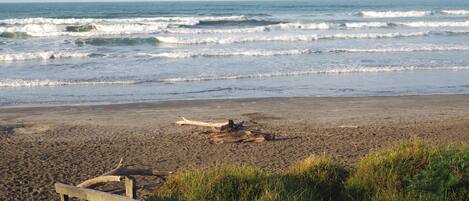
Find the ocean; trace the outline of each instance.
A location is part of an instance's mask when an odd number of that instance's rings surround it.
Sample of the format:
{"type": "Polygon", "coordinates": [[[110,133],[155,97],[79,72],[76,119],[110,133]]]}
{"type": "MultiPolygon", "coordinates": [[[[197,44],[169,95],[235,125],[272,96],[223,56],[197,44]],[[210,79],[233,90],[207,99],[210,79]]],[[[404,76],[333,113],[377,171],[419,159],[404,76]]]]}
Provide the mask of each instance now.
{"type": "Polygon", "coordinates": [[[174,100],[310,96],[389,96],[469,93],[469,1],[431,1],[409,0],[405,1],[347,0],[314,1],[169,2],[85,3],[0,3],[0,106],[70,105],[151,102],[174,100]]]}

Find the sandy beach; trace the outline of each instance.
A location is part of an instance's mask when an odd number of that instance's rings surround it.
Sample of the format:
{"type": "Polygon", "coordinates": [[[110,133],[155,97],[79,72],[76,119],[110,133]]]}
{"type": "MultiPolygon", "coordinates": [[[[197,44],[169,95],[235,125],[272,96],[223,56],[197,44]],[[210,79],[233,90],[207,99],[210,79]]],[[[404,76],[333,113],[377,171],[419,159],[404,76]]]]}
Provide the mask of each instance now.
{"type": "MultiPolygon", "coordinates": [[[[175,101],[168,102],[89,106],[37,107],[0,108],[0,190],[0,200],[48,200],[59,199],[53,189],[53,183],[58,182],[73,184],[99,175],[116,166],[120,158],[134,167],[176,171],[188,168],[203,167],[225,164],[242,164],[255,165],[269,171],[281,171],[293,163],[306,157],[311,154],[324,154],[334,156],[348,165],[354,164],[358,158],[371,151],[385,148],[415,136],[439,144],[460,144],[469,142],[469,95],[431,95],[425,96],[373,97],[323,97],[271,98],[222,100],[175,101]],[[186,126],[181,127],[174,124],[181,117],[206,121],[224,121],[228,119],[246,120],[247,125],[280,136],[281,140],[259,143],[246,143],[213,145],[209,143],[203,129],[186,126]]],[[[144,178],[138,177],[139,195],[149,194],[162,183],[159,179],[148,177],[144,178]]]]}

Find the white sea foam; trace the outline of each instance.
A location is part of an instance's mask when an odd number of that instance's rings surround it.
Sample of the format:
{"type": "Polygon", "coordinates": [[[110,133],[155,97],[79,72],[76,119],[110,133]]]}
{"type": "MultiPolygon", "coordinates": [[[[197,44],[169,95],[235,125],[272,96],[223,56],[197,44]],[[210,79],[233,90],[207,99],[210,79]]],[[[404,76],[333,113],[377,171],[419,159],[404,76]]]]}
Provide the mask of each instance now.
{"type": "Polygon", "coordinates": [[[15,61],[34,60],[43,60],[58,59],[77,58],[81,58],[88,57],[92,54],[88,53],[72,52],[58,52],[46,51],[44,52],[19,53],[1,54],[0,55],[0,62],[11,62],[15,61]]]}
{"type": "Polygon", "coordinates": [[[204,29],[184,28],[168,28],[164,30],[161,30],[161,32],[169,33],[182,34],[227,34],[246,33],[250,33],[265,32],[270,30],[267,26],[258,26],[260,27],[241,28],[221,29],[204,29]]]}
{"type": "Polygon", "coordinates": [[[394,33],[367,33],[345,34],[327,34],[323,35],[311,34],[302,34],[298,35],[288,34],[267,36],[263,35],[249,36],[231,36],[209,37],[167,37],[159,36],[155,38],[159,41],[163,43],[186,44],[205,44],[209,43],[222,44],[238,43],[257,42],[267,42],[276,41],[283,42],[306,41],[313,41],[321,39],[367,39],[388,38],[405,37],[424,36],[429,34],[432,32],[414,32],[404,33],[396,32],[394,33]]]}
{"type": "Polygon", "coordinates": [[[425,47],[413,47],[391,48],[368,48],[370,49],[365,48],[361,49],[349,48],[341,48],[332,50],[332,52],[346,52],[355,53],[353,52],[362,53],[376,53],[397,52],[421,52],[442,51],[469,51],[469,46],[451,46],[447,47],[437,46],[429,46],[425,47]]]}
{"type": "Polygon", "coordinates": [[[35,80],[13,79],[6,79],[4,80],[0,80],[0,87],[11,87],[9,88],[18,87],[36,87],[57,86],[79,85],[107,85],[118,84],[122,85],[127,84],[135,84],[139,81],[127,80],[104,81],[78,81],[80,80],[73,81],[69,81],[51,80],[47,79],[43,80],[35,80]]]}
{"type": "Polygon", "coordinates": [[[302,76],[320,74],[334,74],[357,73],[374,73],[389,72],[412,71],[429,71],[433,70],[448,71],[465,71],[469,70],[469,67],[464,66],[444,67],[418,67],[410,66],[408,67],[360,67],[340,68],[334,69],[314,70],[283,72],[257,73],[259,74],[232,75],[222,76],[203,76],[183,77],[171,78],[160,80],[162,82],[168,82],[172,83],[179,82],[195,82],[202,81],[225,80],[248,79],[255,79],[277,77],[298,76],[302,76]]]}
{"type": "Polygon", "coordinates": [[[33,80],[17,79],[6,79],[0,80],[0,87],[8,88],[29,87],[47,87],[58,86],[81,85],[128,85],[152,82],[170,83],[185,82],[197,82],[204,81],[225,80],[248,79],[257,79],[277,77],[302,76],[324,74],[336,74],[359,73],[380,73],[389,72],[412,71],[465,71],[469,70],[469,66],[436,67],[418,67],[410,66],[408,67],[359,67],[337,68],[318,70],[313,69],[309,70],[301,71],[275,72],[238,75],[224,75],[202,76],[179,77],[155,80],[146,80],[142,81],[132,80],[60,80],[53,80],[47,79],[41,80],[37,79],[33,80]]]}
{"type": "Polygon", "coordinates": [[[0,32],[24,32],[32,36],[78,36],[108,35],[117,34],[132,34],[149,33],[166,32],[171,29],[183,26],[193,26],[202,22],[221,21],[241,21],[250,20],[246,17],[241,15],[242,16],[212,16],[190,17],[165,17],[143,18],[108,19],[98,19],[90,18],[78,19],[74,18],[66,19],[44,18],[7,19],[4,20],[0,20],[0,24],[7,25],[11,26],[0,26],[0,32]],[[85,32],[67,32],[65,27],[73,25],[88,25],[86,24],[93,25],[96,29],[85,32]]]}
{"type": "Polygon", "coordinates": [[[143,55],[154,57],[165,58],[171,58],[175,59],[182,58],[208,57],[222,57],[245,56],[271,56],[294,55],[310,54],[318,52],[308,49],[294,49],[290,50],[280,50],[276,51],[272,50],[232,50],[229,51],[225,50],[219,50],[199,51],[195,52],[185,51],[172,52],[156,53],[144,53],[143,55]]]}
{"type": "Polygon", "coordinates": [[[345,23],[344,26],[347,28],[376,28],[389,27],[389,23],[385,22],[353,22],[349,23],[345,23]]]}
{"type": "Polygon", "coordinates": [[[199,23],[202,21],[241,21],[249,19],[241,14],[237,16],[211,16],[189,17],[163,17],[141,18],[118,18],[114,19],[102,18],[68,18],[64,19],[56,18],[35,18],[13,19],[8,19],[0,20],[0,24],[18,25],[39,24],[69,25],[92,24],[96,23],[113,24],[148,24],[164,22],[168,22],[179,23],[185,25],[194,25],[199,23]]]}
{"type": "Polygon", "coordinates": [[[250,56],[254,57],[259,56],[276,56],[299,55],[308,54],[331,53],[375,53],[398,52],[420,52],[443,51],[469,51],[469,46],[446,46],[448,47],[441,46],[431,45],[433,46],[413,47],[389,48],[340,48],[322,51],[318,50],[306,49],[276,50],[265,50],[261,49],[255,50],[236,50],[210,49],[202,50],[198,49],[196,52],[192,51],[179,51],[156,53],[142,53],[138,55],[161,58],[180,59],[190,58],[205,57],[221,57],[250,56]]]}
{"type": "Polygon", "coordinates": [[[387,22],[350,22],[341,24],[327,23],[285,23],[273,25],[265,26],[265,31],[274,30],[292,30],[296,29],[313,30],[341,29],[345,28],[348,29],[376,28],[386,28],[399,26],[419,28],[449,27],[469,27],[469,21],[412,21],[408,22],[394,21],[389,21],[387,22]]]}
{"type": "Polygon", "coordinates": [[[439,13],[441,13],[445,15],[469,15],[469,10],[464,10],[460,9],[462,10],[443,10],[439,13]]]}
{"type": "Polygon", "coordinates": [[[375,18],[390,18],[409,17],[421,17],[429,15],[433,14],[432,13],[431,11],[362,11],[358,13],[357,14],[364,17],[375,18]]]}
{"type": "Polygon", "coordinates": [[[469,27],[469,21],[451,22],[446,22],[426,21],[416,21],[412,22],[396,22],[395,24],[408,27],[413,27],[417,28],[424,27],[430,28],[439,27],[469,27]]]}
{"type": "Polygon", "coordinates": [[[270,25],[266,26],[266,28],[271,29],[282,29],[286,30],[295,29],[330,29],[331,27],[332,26],[328,23],[279,23],[281,24],[270,25]]]}

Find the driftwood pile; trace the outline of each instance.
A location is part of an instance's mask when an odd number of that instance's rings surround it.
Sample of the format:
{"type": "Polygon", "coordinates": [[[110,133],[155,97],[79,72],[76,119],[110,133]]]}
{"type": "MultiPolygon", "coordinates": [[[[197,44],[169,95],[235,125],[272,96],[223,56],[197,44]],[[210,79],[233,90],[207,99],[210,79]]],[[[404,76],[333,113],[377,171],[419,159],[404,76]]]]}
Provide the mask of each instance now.
{"type": "Polygon", "coordinates": [[[232,120],[228,120],[227,122],[217,123],[213,123],[197,121],[189,120],[182,117],[182,120],[175,123],[178,125],[188,125],[202,127],[211,128],[209,140],[212,144],[232,143],[251,142],[262,142],[266,141],[275,140],[275,135],[251,130],[244,126],[244,121],[236,122],[232,120]]]}

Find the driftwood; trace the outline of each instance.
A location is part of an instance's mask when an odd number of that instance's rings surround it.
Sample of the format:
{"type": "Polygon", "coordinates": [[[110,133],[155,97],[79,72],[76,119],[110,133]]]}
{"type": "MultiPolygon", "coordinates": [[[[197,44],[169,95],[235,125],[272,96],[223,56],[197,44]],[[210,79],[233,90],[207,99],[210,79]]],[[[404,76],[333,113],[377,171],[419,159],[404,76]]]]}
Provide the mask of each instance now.
{"type": "Polygon", "coordinates": [[[196,121],[186,119],[183,116],[181,121],[177,121],[176,124],[181,125],[188,125],[204,127],[217,128],[221,128],[225,127],[229,125],[229,122],[215,123],[208,122],[196,121]]]}
{"type": "Polygon", "coordinates": [[[87,188],[98,184],[103,183],[115,181],[122,181],[123,177],[126,176],[134,176],[138,175],[143,176],[156,176],[160,178],[164,179],[165,176],[169,176],[173,172],[165,171],[158,171],[146,169],[140,169],[128,168],[123,166],[123,159],[121,159],[117,167],[107,172],[102,175],[85,181],[77,185],[77,187],[83,188],[87,188]]]}
{"type": "Polygon", "coordinates": [[[236,122],[232,120],[228,120],[227,122],[223,123],[213,123],[197,121],[188,120],[183,117],[183,120],[175,123],[181,125],[189,125],[203,127],[210,127],[211,131],[209,139],[210,143],[214,144],[229,143],[252,142],[262,142],[276,139],[275,138],[275,135],[249,130],[244,127],[244,121],[236,122]]]}
{"type": "Polygon", "coordinates": [[[212,128],[213,131],[217,132],[226,131],[224,130],[231,131],[235,131],[240,129],[243,127],[244,121],[238,122],[234,122],[233,120],[229,120],[226,122],[216,123],[197,121],[189,120],[183,117],[182,116],[182,120],[175,123],[178,125],[187,125],[203,127],[212,128]]]}
{"type": "Polygon", "coordinates": [[[232,143],[247,142],[262,142],[271,140],[275,140],[275,135],[257,132],[251,131],[237,131],[239,132],[229,133],[213,133],[210,137],[209,139],[212,144],[232,143]]]}
{"type": "Polygon", "coordinates": [[[337,127],[341,128],[359,128],[359,126],[355,125],[341,125],[337,127]]]}
{"type": "Polygon", "coordinates": [[[100,183],[115,182],[120,182],[124,180],[124,177],[120,176],[100,176],[95,178],[87,180],[83,182],[78,185],[77,186],[77,187],[82,188],[88,188],[88,187],[96,185],[100,183]]]}

